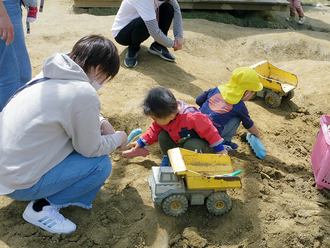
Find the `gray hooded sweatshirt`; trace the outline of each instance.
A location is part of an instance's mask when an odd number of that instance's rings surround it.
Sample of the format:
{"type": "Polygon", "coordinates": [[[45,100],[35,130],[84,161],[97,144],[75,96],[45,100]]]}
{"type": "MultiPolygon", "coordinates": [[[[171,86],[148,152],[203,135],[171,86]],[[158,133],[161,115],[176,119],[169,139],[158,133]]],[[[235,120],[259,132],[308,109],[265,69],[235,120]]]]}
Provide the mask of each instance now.
{"type": "Polygon", "coordinates": [[[17,189],[26,189],[37,183],[42,176],[66,158],[71,152],[75,151],[86,157],[97,157],[110,154],[121,145],[122,140],[119,134],[101,136],[99,116],[101,105],[97,93],[90,83],[89,79],[83,70],[65,54],[56,53],[45,61],[42,71],[36,78],[47,77],[51,79],[35,84],[25,89],[10,101],[0,114],[0,194],[7,194],[17,189]]]}

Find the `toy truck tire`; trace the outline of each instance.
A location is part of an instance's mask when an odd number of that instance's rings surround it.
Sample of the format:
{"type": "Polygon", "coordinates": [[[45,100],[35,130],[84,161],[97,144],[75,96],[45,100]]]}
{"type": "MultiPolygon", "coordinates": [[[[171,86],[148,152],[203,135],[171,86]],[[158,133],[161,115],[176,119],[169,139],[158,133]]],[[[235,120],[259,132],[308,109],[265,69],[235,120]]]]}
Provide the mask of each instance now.
{"type": "Polygon", "coordinates": [[[294,96],[294,90],[289,91],[285,96],[284,94],[283,98],[289,100],[293,98],[294,96]]]}
{"type": "Polygon", "coordinates": [[[250,100],[254,100],[257,96],[257,93],[255,92],[250,99],[250,100]]]}
{"type": "Polygon", "coordinates": [[[209,212],[215,215],[222,215],[226,213],[230,210],[232,206],[232,202],[230,197],[228,196],[226,192],[215,192],[208,197],[206,205],[209,212]]]}
{"type": "Polygon", "coordinates": [[[163,209],[166,214],[170,216],[175,217],[179,216],[186,212],[186,211],[188,207],[188,202],[187,198],[183,195],[175,194],[176,195],[171,195],[164,200],[163,203],[163,209]]]}
{"type": "Polygon", "coordinates": [[[268,92],[270,93],[267,93],[265,97],[265,101],[268,107],[269,106],[271,108],[275,108],[279,106],[281,102],[281,98],[277,93],[273,92],[268,92]]]}

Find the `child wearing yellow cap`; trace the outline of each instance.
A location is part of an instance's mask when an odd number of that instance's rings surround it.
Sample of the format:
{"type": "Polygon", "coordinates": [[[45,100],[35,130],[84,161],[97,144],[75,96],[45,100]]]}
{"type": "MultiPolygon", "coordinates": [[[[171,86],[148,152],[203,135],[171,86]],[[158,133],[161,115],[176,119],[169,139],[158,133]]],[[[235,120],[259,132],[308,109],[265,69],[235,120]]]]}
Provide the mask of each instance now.
{"type": "Polygon", "coordinates": [[[228,151],[233,150],[237,150],[238,146],[237,144],[231,141],[237,130],[241,122],[246,129],[252,134],[260,138],[260,133],[257,127],[249,116],[249,113],[244,101],[248,101],[256,91],[261,91],[263,87],[255,70],[249,67],[241,67],[234,70],[231,76],[231,80],[226,84],[210,89],[197,97],[196,102],[200,107],[202,113],[207,115],[217,129],[219,133],[224,140],[223,145],[228,151]]]}

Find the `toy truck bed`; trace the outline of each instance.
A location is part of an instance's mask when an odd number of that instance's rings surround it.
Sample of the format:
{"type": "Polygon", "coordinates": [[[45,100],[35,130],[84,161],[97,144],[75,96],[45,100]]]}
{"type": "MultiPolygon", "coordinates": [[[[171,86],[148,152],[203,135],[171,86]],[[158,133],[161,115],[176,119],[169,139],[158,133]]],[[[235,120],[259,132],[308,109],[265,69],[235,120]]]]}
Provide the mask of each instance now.
{"type": "Polygon", "coordinates": [[[296,75],[278,68],[266,61],[263,61],[251,66],[259,75],[260,82],[263,86],[263,90],[256,92],[255,96],[261,97],[265,99],[265,103],[271,108],[277,108],[281,103],[282,98],[289,100],[293,98],[294,94],[294,90],[297,86],[298,82],[296,75]]]}
{"type": "Polygon", "coordinates": [[[232,173],[233,171],[232,163],[230,157],[228,156],[213,154],[201,154],[190,151],[185,149],[179,148],[169,149],[168,153],[173,171],[173,172],[179,176],[183,176],[186,182],[188,190],[203,190],[212,189],[216,191],[224,190],[230,188],[240,188],[242,187],[240,178],[237,176],[224,176],[232,173]]]}
{"type": "Polygon", "coordinates": [[[296,88],[298,83],[297,77],[296,75],[278,68],[266,61],[262,61],[252,66],[251,67],[258,73],[260,80],[260,81],[264,87],[273,90],[271,91],[287,93],[292,90],[296,88]]]}

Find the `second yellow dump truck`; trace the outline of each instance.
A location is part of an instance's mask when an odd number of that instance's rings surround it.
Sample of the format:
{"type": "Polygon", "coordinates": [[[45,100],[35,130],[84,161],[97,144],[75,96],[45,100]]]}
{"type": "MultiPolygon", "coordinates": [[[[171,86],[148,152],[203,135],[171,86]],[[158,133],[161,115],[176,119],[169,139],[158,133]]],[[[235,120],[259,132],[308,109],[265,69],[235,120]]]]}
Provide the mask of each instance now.
{"type": "Polygon", "coordinates": [[[149,179],[149,183],[153,200],[156,205],[161,205],[165,213],[170,216],[178,216],[184,213],[188,209],[188,204],[193,205],[204,205],[205,199],[207,208],[212,214],[219,215],[225,214],[231,209],[232,203],[231,199],[226,192],[226,189],[242,188],[240,177],[236,175],[242,171],[234,172],[231,160],[229,156],[213,154],[201,154],[180,148],[169,149],[168,153],[172,167],[152,167],[152,172],[149,179]]]}
{"type": "Polygon", "coordinates": [[[259,76],[260,82],[263,86],[263,90],[259,92],[256,92],[255,96],[263,97],[268,107],[274,108],[278,107],[281,103],[282,98],[285,98],[289,100],[293,98],[294,94],[294,90],[298,84],[298,80],[296,75],[294,74],[278,68],[266,61],[262,61],[250,67],[257,72],[259,76]]]}

